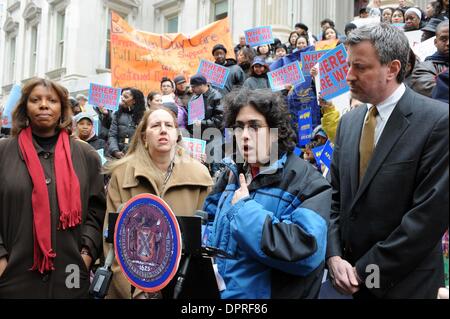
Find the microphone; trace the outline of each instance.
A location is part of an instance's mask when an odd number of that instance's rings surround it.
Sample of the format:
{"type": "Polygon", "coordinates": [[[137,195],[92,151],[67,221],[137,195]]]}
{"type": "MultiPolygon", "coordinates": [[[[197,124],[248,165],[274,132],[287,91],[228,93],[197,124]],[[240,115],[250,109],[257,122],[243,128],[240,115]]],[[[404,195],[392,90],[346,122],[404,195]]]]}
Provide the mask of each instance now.
{"type": "Polygon", "coordinates": [[[176,284],[174,288],[173,300],[174,299],[178,299],[179,296],[183,288],[183,286],[185,279],[188,267],[190,262],[191,254],[188,254],[178,274],[178,276],[176,284]]]}
{"type": "MultiPolygon", "coordinates": [[[[182,291],[190,261],[191,260],[192,252],[190,252],[188,248],[185,245],[185,253],[186,257],[183,264],[180,268],[179,272],[178,273],[177,280],[174,288],[173,299],[178,299],[182,291]]],[[[201,218],[201,225],[202,229],[201,230],[202,237],[203,239],[203,234],[205,229],[208,222],[208,213],[204,211],[198,210],[197,210],[194,215],[201,218]]],[[[187,231],[187,229],[184,230],[187,231]]]]}
{"type": "Polygon", "coordinates": [[[118,208],[116,213],[108,213],[108,231],[107,236],[104,240],[111,246],[106,258],[103,266],[97,269],[95,273],[94,278],[90,286],[89,290],[89,294],[95,298],[93,299],[104,299],[107,295],[112,278],[113,274],[111,270],[111,266],[115,257],[114,246],[113,248],[114,238],[115,224],[117,220],[119,213],[123,209],[123,204],[118,208]]]}

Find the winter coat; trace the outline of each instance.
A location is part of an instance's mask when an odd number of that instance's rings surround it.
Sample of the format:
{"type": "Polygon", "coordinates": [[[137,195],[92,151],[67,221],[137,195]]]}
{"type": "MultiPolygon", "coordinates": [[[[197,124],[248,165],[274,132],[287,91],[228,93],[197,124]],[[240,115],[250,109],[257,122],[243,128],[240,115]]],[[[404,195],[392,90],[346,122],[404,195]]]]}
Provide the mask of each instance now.
{"type": "Polygon", "coordinates": [[[424,62],[419,63],[415,68],[411,76],[411,89],[425,96],[432,97],[432,91],[436,84],[436,77],[447,68],[449,67],[449,61],[447,55],[447,61],[444,61],[433,58],[433,56],[427,58],[424,62]]]}
{"type": "Polygon", "coordinates": [[[134,122],[132,117],[133,113],[123,109],[122,113],[118,111],[113,114],[111,126],[110,128],[108,141],[109,147],[109,152],[112,156],[116,151],[126,152],[129,144],[133,136],[137,126],[134,122]]]}
{"type": "Polygon", "coordinates": [[[258,89],[265,89],[270,88],[269,82],[266,74],[263,76],[250,76],[244,83],[243,87],[246,88],[253,90],[258,89]]]}
{"type": "Polygon", "coordinates": [[[106,152],[105,147],[106,149],[106,142],[102,139],[101,139],[96,135],[95,134],[92,138],[87,141],[86,142],[90,145],[96,150],[98,150],[102,149],[106,152]]]}
{"type": "Polygon", "coordinates": [[[245,75],[244,72],[241,67],[237,64],[236,60],[232,59],[227,59],[224,65],[223,66],[228,68],[230,71],[230,73],[225,84],[225,85],[224,89],[219,89],[219,92],[224,96],[233,90],[233,89],[241,87],[243,84],[245,79],[245,75]]]}
{"type": "Polygon", "coordinates": [[[105,199],[103,177],[100,172],[101,167],[99,156],[93,148],[84,142],[70,138],[70,145],[74,170],[79,179],[82,210],[82,221],[80,225],[70,230],[59,229],[59,212],[54,171],[54,150],[46,151],[34,142],[46,178],[51,212],[51,229],[52,247],[56,254],[54,261],[55,270],[43,275],[36,271],[30,271],[33,261],[33,219],[32,196],[33,184],[19,148],[17,137],[0,140],[0,174],[1,178],[0,189],[0,258],[7,255],[8,263],[6,269],[0,277],[0,298],[36,298],[40,299],[63,298],[87,298],[90,283],[89,278],[89,273],[80,254],[82,246],[88,246],[94,262],[102,252],[102,232],[105,210],[105,199]],[[71,289],[66,285],[66,280],[71,281],[68,277],[72,272],[76,276],[75,271],[79,271],[79,288],[71,289]],[[68,268],[74,266],[79,268],[68,268]]]}
{"type": "Polygon", "coordinates": [[[268,169],[256,175],[248,186],[249,196],[231,204],[235,191],[240,187],[238,174],[245,171],[230,161],[226,161],[227,168],[219,178],[212,192],[206,199],[204,209],[214,222],[210,228],[208,244],[224,251],[234,259],[216,258],[219,272],[226,284],[226,289],[220,294],[223,299],[314,298],[318,296],[323,274],[326,248],[327,227],[331,202],[331,188],[327,181],[309,164],[294,154],[285,155],[268,169]]]}
{"type": "MultiPolygon", "coordinates": [[[[213,183],[206,167],[196,160],[191,158],[185,154],[183,150],[180,150],[177,156],[180,161],[176,161],[171,176],[162,194],[158,188],[157,180],[161,178],[160,173],[156,170],[154,165],[140,161],[131,156],[129,161],[118,167],[113,171],[110,182],[108,186],[107,199],[107,212],[117,212],[120,205],[126,202],[134,196],[145,193],[150,193],[158,196],[164,199],[177,216],[193,216],[197,210],[202,208],[204,201],[213,183]]],[[[131,286],[125,278],[120,269],[116,260],[111,267],[114,274],[107,298],[131,298],[131,286]]],[[[105,256],[110,248],[110,244],[104,243],[105,256]]],[[[107,230],[108,222],[108,216],[106,216],[104,226],[107,230]]],[[[141,292],[137,288],[133,295],[134,297],[141,292]]]]}

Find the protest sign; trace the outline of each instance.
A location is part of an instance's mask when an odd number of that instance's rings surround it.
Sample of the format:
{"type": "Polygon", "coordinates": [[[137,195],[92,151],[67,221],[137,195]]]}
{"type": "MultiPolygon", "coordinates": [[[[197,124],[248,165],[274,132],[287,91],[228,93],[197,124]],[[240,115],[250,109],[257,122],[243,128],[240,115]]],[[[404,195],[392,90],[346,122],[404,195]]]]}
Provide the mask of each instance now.
{"type": "Polygon", "coordinates": [[[334,49],[337,45],[339,41],[338,39],[334,39],[332,40],[327,40],[319,41],[315,43],[315,50],[318,51],[329,50],[334,49]]]}
{"type": "Polygon", "coordinates": [[[90,83],[88,103],[92,105],[98,106],[102,106],[107,109],[113,111],[117,111],[119,106],[121,95],[121,89],[92,83],[90,83]]]}
{"type": "Polygon", "coordinates": [[[112,12],[111,39],[111,78],[113,87],[135,87],[141,90],[145,95],[151,91],[158,91],[160,87],[160,80],[164,77],[173,78],[178,75],[182,75],[187,79],[196,73],[199,64],[202,59],[212,59],[211,50],[217,44],[224,44],[230,55],[234,52],[229,23],[229,18],[217,21],[188,36],[181,33],[171,34],[158,34],[137,30],[132,27],[117,14],[112,12]]]}
{"type": "Polygon", "coordinates": [[[303,83],[305,79],[298,61],[296,61],[283,67],[275,70],[268,73],[268,77],[270,86],[274,92],[283,90],[286,85],[290,84],[294,86],[298,84],[303,83]]]}
{"type": "Polygon", "coordinates": [[[12,113],[14,109],[19,101],[21,97],[21,87],[19,84],[15,84],[12,88],[10,92],[9,96],[4,106],[4,108],[2,116],[2,125],[0,125],[4,128],[12,128],[12,113]]]}
{"type": "Polygon", "coordinates": [[[312,137],[313,128],[312,127],[312,115],[311,108],[307,108],[307,109],[300,111],[298,116],[299,142],[299,146],[303,146],[307,145],[310,141],[312,137]]]}
{"type": "Polygon", "coordinates": [[[421,43],[416,43],[416,44],[412,49],[415,54],[419,59],[422,63],[429,56],[433,55],[433,54],[438,51],[434,43],[436,37],[433,37],[421,43]]]}
{"type": "Polygon", "coordinates": [[[220,65],[206,60],[202,60],[198,68],[197,73],[204,75],[207,80],[210,84],[218,88],[223,89],[225,86],[228,77],[230,73],[229,69],[220,65]]]}
{"type": "Polygon", "coordinates": [[[321,163],[320,157],[321,157],[322,152],[324,148],[324,145],[314,148],[311,150],[314,156],[316,163],[320,165],[321,163]]]}
{"type": "Polygon", "coordinates": [[[192,100],[188,105],[188,125],[192,125],[195,121],[200,121],[204,119],[205,117],[205,108],[203,95],[201,95],[196,99],[192,100]]]}
{"type": "Polygon", "coordinates": [[[320,81],[320,90],[322,97],[326,100],[330,100],[349,91],[349,87],[347,83],[346,78],[348,72],[347,53],[343,44],[330,51],[319,59],[320,81]]]}
{"type": "Polygon", "coordinates": [[[189,138],[183,137],[183,143],[184,141],[185,148],[192,157],[201,160],[202,155],[206,153],[206,141],[201,140],[199,139],[189,138]]]}
{"type": "Polygon", "coordinates": [[[328,140],[324,146],[320,157],[320,160],[329,170],[331,165],[333,153],[333,147],[332,143],[328,140]]]}
{"type": "Polygon", "coordinates": [[[366,18],[362,18],[356,19],[351,22],[352,23],[358,28],[365,26],[372,25],[376,25],[381,23],[380,18],[381,17],[370,17],[366,18]]]}
{"type": "Polygon", "coordinates": [[[415,52],[415,48],[421,44],[421,39],[423,31],[419,30],[415,31],[413,31],[405,32],[406,37],[408,38],[409,44],[411,49],[415,52]]]}
{"type": "Polygon", "coordinates": [[[295,148],[293,152],[296,156],[301,157],[302,151],[300,148],[296,147],[295,148]]]}
{"type": "Polygon", "coordinates": [[[244,31],[245,36],[246,40],[246,44],[252,47],[255,47],[263,45],[270,44],[274,43],[273,35],[271,26],[262,26],[264,27],[259,27],[251,29],[244,31]]]}
{"type": "Polygon", "coordinates": [[[97,152],[100,157],[101,161],[101,165],[103,166],[107,161],[104,154],[104,149],[101,149],[97,150],[97,152]]]}
{"type": "Polygon", "coordinates": [[[301,58],[302,68],[303,74],[308,75],[310,74],[310,71],[323,55],[325,55],[328,51],[329,50],[325,50],[321,51],[310,51],[304,52],[301,54],[301,58]]]}

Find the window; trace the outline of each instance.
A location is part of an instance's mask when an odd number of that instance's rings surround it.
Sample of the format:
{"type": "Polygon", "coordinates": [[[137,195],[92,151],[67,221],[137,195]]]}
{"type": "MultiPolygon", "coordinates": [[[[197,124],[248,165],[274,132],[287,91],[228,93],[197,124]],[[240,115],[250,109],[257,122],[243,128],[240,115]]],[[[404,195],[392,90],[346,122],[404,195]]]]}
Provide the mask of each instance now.
{"type": "Polygon", "coordinates": [[[65,18],[65,12],[63,11],[57,13],[57,37],[56,64],[58,68],[63,66],[64,48],[64,38],[65,18]]]}
{"type": "Polygon", "coordinates": [[[37,26],[33,26],[31,29],[31,40],[30,47],[31,51],[30,70],[30,76],[34,76],[35,74],[36,69],[37,53],[37,26]]]}
{"type": "Polygon", "coordinates": [[[226,18],[228,15],[228,2],[227,0],[225,1],[218,1],[214,2],[213,7],[213,17],[214,21],[220,20],[226,18]]]}
{"type": "Polygon", "coordinates": [[[178,15],[170,18],[167,18],[167,25],[166,32],[169,33],[178,33],[178,23],[179,19],[178,15]]]}

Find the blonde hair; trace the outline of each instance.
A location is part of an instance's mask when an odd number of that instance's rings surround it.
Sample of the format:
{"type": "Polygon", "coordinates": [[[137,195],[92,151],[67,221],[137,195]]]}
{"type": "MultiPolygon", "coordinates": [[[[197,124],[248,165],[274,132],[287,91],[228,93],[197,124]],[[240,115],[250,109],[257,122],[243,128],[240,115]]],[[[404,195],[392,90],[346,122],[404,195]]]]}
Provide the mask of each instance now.
{"type": "MultiPolygon", "coordinates": [[[[148,120],[151,114],[158,110],[163,110],[169,113],[172,117],[174,121],[174,124],[177,129],[178,133],[178,137],[177,143],[181,142],[181,137],[178,128],[177,118],[174,112],[163,106],[159,106],[146,111],[143,116],[139,124],[136,129],[134,134],[131,140],[127,153],[123,158],[110,162],[105,165],[103,173],[106,174],[110,174],[117,168],[123,164],[128,162],[133,159],[136,159],[139,163],[143,163],[145,165],[149,164],[151,159],[148,150],[145,145],[144,139],[145,131],[147,130],[148,120]]],[[[178,144],[175,146],[179,152],[180,147],[178,144]]]]}

